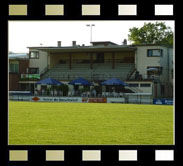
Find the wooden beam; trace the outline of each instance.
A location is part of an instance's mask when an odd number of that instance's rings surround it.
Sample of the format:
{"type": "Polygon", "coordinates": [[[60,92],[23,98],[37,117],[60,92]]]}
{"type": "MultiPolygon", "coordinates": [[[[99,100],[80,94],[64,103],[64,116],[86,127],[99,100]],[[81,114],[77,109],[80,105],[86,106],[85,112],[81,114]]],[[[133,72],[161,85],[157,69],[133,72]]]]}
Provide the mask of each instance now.
{"type": "Polygon", "coordinates": [[[73,55],[69,54],[69,69],[72,69],[72,56],[73,55]]]}
{"type": "Polygon", "coordinates": [[[112,69],[115,69],[115,54],[116,53],[112,52],[112,69]]]}
{"type": "Polygon", "coordinates": [[[90,54],[90,69],[93,69],[93,54],[90,54]]]}

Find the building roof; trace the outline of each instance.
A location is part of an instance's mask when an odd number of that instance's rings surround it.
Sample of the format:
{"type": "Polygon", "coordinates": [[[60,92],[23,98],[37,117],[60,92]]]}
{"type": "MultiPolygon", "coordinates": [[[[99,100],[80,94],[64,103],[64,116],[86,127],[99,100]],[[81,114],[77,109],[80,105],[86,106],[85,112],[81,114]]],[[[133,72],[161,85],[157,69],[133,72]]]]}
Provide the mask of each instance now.
{"type": "Polygon", "coordinates": [[[94,45],[89,46],[81,45],[67,46],[57,47],[59,46],[43,47],[45,46],[39,47],[27,47],[30,49],[34,49],[42,51],[51,52],[61,52],[65,53],[72,52],[101,52],[99,51],[103,52],[124,51],[134,51],[136,50],[138,46],[157,46],[168,47],[164,45],[152,44],[148,44],[130,45],[119,45],[109,41],[98,41],[96,42],[90,42],[94,45]]]}
{"type": "Polygon", "coordinates": [[[173,48],[173,46],[160,44],[135,44],[132,46],[137,46],[135,47],[142,46],[158,46],[170,48],[173,48]]]}
{"type": "Polygon", "coordinates": [[[9,59],[29,59],[28,54],[26,53],[9,53],[9,56],[8,54],[9,59]]]}
{"type": "Polygon", "coordinates": [[[127,45],[112,45],[104,46],[98,45],[100,46],[77,46],[61,47],[27,47],[30,49],[34,49],[43,51],[52,52],[97,52],[95,51],[100,52],[100,51],[103,52],[112,51],[110,52],[115,51],[135,51],[136,49],[136,47],[135,46],[127,45]]]}
{"type": "Polygon", "coordinates": [[[112,45],[119,45],[110,41],[97,41],[95,42],[89,42],[93,44],[93,46],[100,45],[101,45],[101,44],[105,46],[112,45]]]}

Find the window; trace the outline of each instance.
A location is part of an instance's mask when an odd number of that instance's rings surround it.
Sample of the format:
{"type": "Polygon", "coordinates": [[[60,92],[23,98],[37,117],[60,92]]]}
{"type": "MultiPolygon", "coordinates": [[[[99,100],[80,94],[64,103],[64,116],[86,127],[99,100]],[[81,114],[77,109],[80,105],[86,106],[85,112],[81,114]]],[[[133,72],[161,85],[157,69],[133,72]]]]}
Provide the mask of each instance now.
{"type": "Polygon", "coordinates": [[[19,65],[17,64],[9,64],[9,72],[18,73],[19,73],[19,65]]]}
{"type": "Polygon", "coordinates": [[[140,87],[151,87],[151,84],[143,83],[144,84],[140,84],[140,87]]]}
{"type": "Polygon", "coordinates": [[[139,87],[139,84],[135,83],[131,83],[130,82],[129,87],[139,87]]]}
{"type": "Polygon", "coordinates": [[[159,49],[148,49],[147,52],[147,56],[150,57],[161,57],[163,54],[163,50],[159,49]]]}
{"type": "Polygon", "coordinates": [[[29,54],[29,59],[39,59],[39,52],[33,51],[32,50],[29,54]]]}
{"type": "Polygon", "coordinates": [[[39,74],[39,68],[29,68],[29,74],[39,74]]]}

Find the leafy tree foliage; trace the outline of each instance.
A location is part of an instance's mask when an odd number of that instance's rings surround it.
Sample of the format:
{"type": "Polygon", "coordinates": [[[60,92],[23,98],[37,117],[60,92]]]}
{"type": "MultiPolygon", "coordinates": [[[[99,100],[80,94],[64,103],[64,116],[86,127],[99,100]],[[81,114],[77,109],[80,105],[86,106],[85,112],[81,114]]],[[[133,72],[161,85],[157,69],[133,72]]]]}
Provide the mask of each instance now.
{"type": "Polygon", "coordinates": [[[171,45],[172,47],[173,43],[173,33],[172,29],[168,26],[166,26],[164,22],[158,22],[154,23],[145,23],[143,27],[140,28],[134,27],[129,30],[130,34],[128,36],[128,40],[132,42],[132,44],[154,44],[171,45]]]}

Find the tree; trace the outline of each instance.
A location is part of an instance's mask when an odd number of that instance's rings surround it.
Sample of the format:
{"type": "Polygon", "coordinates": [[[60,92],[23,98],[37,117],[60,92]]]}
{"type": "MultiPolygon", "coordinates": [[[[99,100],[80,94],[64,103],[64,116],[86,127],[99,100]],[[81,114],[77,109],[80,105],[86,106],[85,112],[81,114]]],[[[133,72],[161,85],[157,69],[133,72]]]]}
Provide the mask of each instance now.
{"type": "Polygon", "coordinates": [[[132,42],[132,44],[136,45],[139,44],[154,44],[171,45],[172,47],[173,43],[173,33],[172,29],[168,26],[165,25],[165,22],[157,22],[155,23],[145,23],[143,27],[140,28],[134,27],[130,29],[129,30],[130,34],[128,36],[128,40],[132,42]]]}

